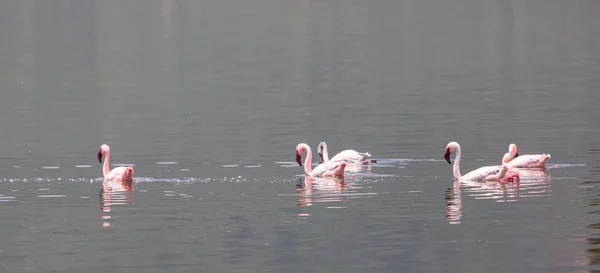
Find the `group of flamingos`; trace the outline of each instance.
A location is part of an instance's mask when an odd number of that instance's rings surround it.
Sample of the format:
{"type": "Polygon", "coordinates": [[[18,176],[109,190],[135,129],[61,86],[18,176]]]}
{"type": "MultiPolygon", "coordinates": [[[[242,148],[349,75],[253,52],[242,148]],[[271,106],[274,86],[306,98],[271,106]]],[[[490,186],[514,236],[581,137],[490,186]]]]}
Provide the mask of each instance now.
{"type": "MultiPolygon", "coordinates": [[[[451,165],[450,155],[455,153],[455,161],[453,167],[453,171],[454,179],[468,181],[474,181],[481,182],[490,181],[509,182],[519,179],[519,169],[545,169],[546,161],[551,158],[550,154],[539,154],[519,155],[516,144],[510,144],[508,151],[502,158],[501,165],[481,167],[466,174],[462,175],[460,171],[461,147],[457,142],[449,142],[445,148],[444,159],[451,165]]],[[[370,160],[371,154],[367,152],[362,153],[354,150],[345,150],[340,152],[330,159],[326,142],[321,142],[318,147],[318,153],[321,160],[320,164],[313,169],[311,165],[312,159],[312,151],[309,145],[302,143],[298,144],[296,148],[296,162],[302,167],[302,155],[307,151],[307,155],[304,162],[304,168],[305,174],[311,177],[343,177],[344,172],[347,164],[367,164],[377,162],[373,159],[370,160]]],[[[108,145],[103,144],[98,153],[98,159],[101,164],[104,155],[103,170],[104,184],[115,186],[129,190],[133,190],[133,175],[134,171],[132,166],[126,167],[117,167],[110,171],[110,149],[108,145]]]]}

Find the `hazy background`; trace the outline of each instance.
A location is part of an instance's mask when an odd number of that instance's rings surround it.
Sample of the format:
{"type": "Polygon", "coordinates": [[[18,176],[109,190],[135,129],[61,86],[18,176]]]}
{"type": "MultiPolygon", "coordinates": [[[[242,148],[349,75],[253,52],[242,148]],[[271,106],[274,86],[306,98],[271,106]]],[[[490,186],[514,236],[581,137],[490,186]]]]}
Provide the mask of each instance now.
{"type": "Polygon", "coordinates": [[[0,0],[0,202],[0,267],[6,272],[342,272],[579,272],[600,270],[596,264],[599,251],[598,183],[600,176],[599,97],[600,77],[600,3],[595,1],[353,0],[238,1],[150,0],[113,1],[71,0],[0,0]],[[509,143],[517,143],[520,154],[552,153],[550,179],[507,185],[471,185],[471,189],[453,186],[451,167],[441,158],[448,141],[458,141],[463,147],[462,173],[481,166],[498,164],[509,143]],[[303,141],[315,148],[320,141],[328,141],[330,154],[347,148],[371,152],[380,163],[346,177],[344,186],[331,181],[305,182],[300,167],[293,166],[295,145],[303,141]],[[140,180],[133,195],[108,196],[100,192],[101,167],[95,156],[102,142],[111,145],[113,163],[135,164],[135,174],[140,180]]]}

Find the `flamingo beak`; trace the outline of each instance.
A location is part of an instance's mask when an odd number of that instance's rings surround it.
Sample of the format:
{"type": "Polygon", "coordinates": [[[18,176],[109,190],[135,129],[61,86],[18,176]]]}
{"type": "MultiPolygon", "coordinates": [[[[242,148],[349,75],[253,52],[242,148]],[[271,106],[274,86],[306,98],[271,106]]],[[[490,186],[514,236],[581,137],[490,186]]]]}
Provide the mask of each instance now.
{"type": "Polygon", "coordinates": [[[296,162],[300,165],[298,166],[302,166],[301,157],[301,155],[297,153],[296,154],[296,162]]]}
{"type": "Polygon", "coordinates": [[[451,163],[450,157],[450,153],[449,149],[446,149],[444,156],[444,158],[450,165],[451,163]]]}
{"type": "Polygon", "coordinates": [[[97,156],[100,163],[102,163],[102,153],[100,152],[98,152],[97,156]]]}
{"type": "Polygon", "coordinates": [[[518,152],[517,153],[516,151],[515,158],[519,156],[518,152]]]}

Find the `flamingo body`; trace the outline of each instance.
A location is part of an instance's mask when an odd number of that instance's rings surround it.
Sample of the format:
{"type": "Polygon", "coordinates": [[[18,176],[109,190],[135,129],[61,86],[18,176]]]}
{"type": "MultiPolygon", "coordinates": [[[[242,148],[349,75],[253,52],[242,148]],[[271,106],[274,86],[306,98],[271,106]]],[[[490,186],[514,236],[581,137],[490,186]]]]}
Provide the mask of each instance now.
{"type": "Polygon", "coordinates": [[[342,177],[346,166],[346,162],[327,162],[320,164],[313,169],[311,168],[312,154],[311,148],[305,143],[299,143],[296,148],[296,160],[299,165],[302,166],[301,157],[304,152],[307,151],[307,154],[304,165],[305,174],[314,177],[342,177]]]}
{"type": "Polygon", "coordinates": [[[506,174],[507,170],[507,166],[485,166],[474,170],[460,177],[461,180],[476,181],[489,181],[498,180],[506,174]]]}
{"type": "Polygon", "coordinates": [[[121,183],[134,180],[133,179],[133,167],[129,166],[130,167],[117,167],[112,170],[106,175],[105,174],[104,179],[105,181],[114,182],[119,182],[121,183]]]}
{"type": "Polygon", "coordinates": [[[350,149],[341,151],[329,160],[327,144],[325,142],[321,142],[318,147],[318,152],[322,162],[335,162],[358,163],[363,163],[376,162],[375,160],[371,160],[368,158],[372,155],[368,152],[361,153],[350,149]]]}
{"type": "Polygon", "coordinates": [[[533,154],[529,155],[523,155],[516,158],[512,160],[508,163],[508,167],[511,168],[545,168],[546,162],[547,160],[551,158],[551,154],[533,154]]]}
{"type": "Polygon", "coordinates": [[[335,164],[330,164],[324,163],[319,165],[312,170],[313,171],[309,173],[310,176],[315,177],[342,177],[346,166],[346,163],[342,162],[335,164]]]}

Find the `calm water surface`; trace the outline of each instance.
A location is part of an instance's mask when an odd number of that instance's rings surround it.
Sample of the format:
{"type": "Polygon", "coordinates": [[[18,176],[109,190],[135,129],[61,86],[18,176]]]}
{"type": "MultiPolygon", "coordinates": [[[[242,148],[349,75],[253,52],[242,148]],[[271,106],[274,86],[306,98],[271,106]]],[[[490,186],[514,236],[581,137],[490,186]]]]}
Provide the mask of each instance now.
{"type": "Polygon", "coordinates": [[[319,0],[195,1],[190,0],[74,1],[9,0],[0,2],[0,242],[1,272],[589,272],[600,272],[600,123],[600,3],[596,1],[474,1],[319,0]],[[453,183],[451,167],[442,158],[447,142],[456,140],[463,145],[463,172],[482,166],[498,164],[510,142],[518,144],[520,154],[552,153],[547,177],[508,184],[453,183]],[[304,141],[315,149],[320,140],[328,142],[331,153],[350,148],[371,152],[379,163],[348,173],[343,181],[304,178],[302,169],[293,163],[295,145],[304,141]],[[96,154],[102,142],[111,145],[113,164],[134,164],[139,183],[133,193],[103,192],[96,154]]]}

